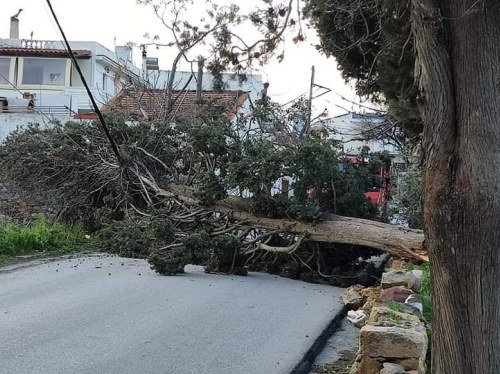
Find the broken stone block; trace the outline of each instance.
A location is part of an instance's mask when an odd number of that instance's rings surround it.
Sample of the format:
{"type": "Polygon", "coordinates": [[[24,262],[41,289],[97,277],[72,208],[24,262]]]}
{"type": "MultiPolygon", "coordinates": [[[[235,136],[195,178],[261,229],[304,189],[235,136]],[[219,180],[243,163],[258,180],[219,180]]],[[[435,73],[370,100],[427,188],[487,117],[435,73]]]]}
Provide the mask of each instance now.
{"type": "Polygon", "coordinates": [[[418,371],[419,365],[419,360],[415,358],[406,358],[408,359],[404,359],[396,360],[395,363],[396,363],[402,366],[403,366],[406,371],[418,371]]]}
{"type": "Polygon", "coordinates": [[[376,360],[372,358],[367,356],[363,356],[358,366],[357,365],[357,369],[356,373],[359,374],[379,374],[381,369],[384,368],[382,364],[376,360]]]}
{"type": "Polygon", "coordinates": [[[394,326],[403,327],[409,329],[413,329],[417,331],[421,331],[425,332],[425,329],[420,320],[421,319],[414,315],[393,310],[391,308],[384,306],[377,306],[372,309],[367,323],[376,326],[394,326]]]}
{"type": "Polygon", "coordinates": [[[392,287],[385,289],[383,289],[381,293],[381,300],[384,301],[395,301],[399,302],[404,303],[408,296],[412,295],[413,291],[405,287],[401,286],[394,286],[396,287],[392,287]]]}
{"type": "Polygon", "coordinates": [[[383,305],[388,306],[386,307],[392,308],[395,302],[396,303],[397,303],[399,311],[405,313],[411,314],[417,316],[422,321],[424,321],[422,314],[418,309],[408,304],[400,303],[398,303],[394,301],[389,301],[391,302],[384,302],[383,305]]]}
{"type": "Polygon", "coordinates": [[[361,294],[365,300],[365,302],[374,301],[376,301],[380,299],[381,292],[381,288],[379,287],[368,287],[361,290],[361,294]]]}
{"type": "Polygon", "coordinates": [[[348,311],[347,316],[348,321],[352,323],[355,327],[361,328],[366,322],[367,316],[365,312],[366,311],[360,310],[352,310],[348,311]]]}
{"type": "Polygon", "coordinates": [[[419,358],[425,355],[427,348],[427,337],[425,331],[417,331],[400,327],[392,326],[379,326],[365,325],[360,331],[360,347],[362,354],[372,357],[401,358],[419,358]]]}
{"type": "Polygon", "coordinates": [[[406,371],[401,365],[393,363],[385,363],[383,364],[383,368],[380,372],[380,374],[404,374],[408,373],[406,371]]]}
{"type": "Polygon", "coordinates": [[[346,290],[341,296],[343,302],[345,306],[349,309],[353,309],[355,310],[360,308],[364,303],[364,299],[360,292],[363,288],[363,287],[359,285],[355,285],[346,289],[346,290]]]}
{"type": "Polygon", "coordinates": [[[366,301],[364,305],[363,303],[362,309],[366,311],[368,313],[370,313],[371,309],[375,306],[376,306],[380,304],[378,301],[372,300],[368,300],[370,301],[366,301]]]}
{"type": "Polygon", "coordinates": [[[420,279],[420,285],[418,284],[418,280],[412,271],[402,270],[392,270],[382,274],[381,285],[382,289],[386,289],[397,286],[402,286],[413,289],[417,293],[420,291],[421,281],[420,279]]]}

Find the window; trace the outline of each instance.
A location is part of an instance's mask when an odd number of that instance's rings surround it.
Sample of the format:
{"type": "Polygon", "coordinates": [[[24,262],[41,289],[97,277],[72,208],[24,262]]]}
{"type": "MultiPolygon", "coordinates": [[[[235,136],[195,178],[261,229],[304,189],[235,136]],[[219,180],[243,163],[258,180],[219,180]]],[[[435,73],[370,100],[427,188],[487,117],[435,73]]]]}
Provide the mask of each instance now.
{"type": "Polygon", "coordinates": [[[10,67],[11,59],[9,58],[0,58],[0,84],[9,84],[10,67]]]}
{"type": "Polygon", "coordinates": [[[22,70],[22,74],[21,85],[33,85],[64,86],[66,85],[67,65],[67,60],[63,59],[32,58],[31,58],[24,58],[22,70]]]}

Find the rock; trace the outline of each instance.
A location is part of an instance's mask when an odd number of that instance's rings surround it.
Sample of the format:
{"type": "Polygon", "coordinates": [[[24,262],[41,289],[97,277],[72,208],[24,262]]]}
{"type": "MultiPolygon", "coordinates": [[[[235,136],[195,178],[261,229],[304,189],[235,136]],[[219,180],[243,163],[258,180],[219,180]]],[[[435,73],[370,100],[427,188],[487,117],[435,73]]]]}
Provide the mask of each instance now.
{"type": "Polygon", "coordinates": [[[414,279],[414,283],[412,287],[411,288],[417,293],[419,293],[421,289],[423,280],[423,271],[421,270],[414,270],[410,271],[412,272],[414,279]]]}
{"type": "Polygon", "coordinates": [[[348,321],[352,323],[355,327],[361,328],[366,322],[367,316],[365,311],[361,310],[353,311],[355,310],[352,310],[348,311],[347,316],[348,321]]]}
{"type": "Polygon", "coordinates": [[[379,305],[379,302],[374,300],[370,300],[363,304],[362,309],[366,311],[368,313],[370,313],[371,310],[374,306],[379,305]]]}
{"type": "Polygon", "coordinates": [[[381,300],[384,301],[395,301],[399,302],[404,303],[408,296],[412,295],[413,291],[409,289],[402,286],[394,286],[396,287],[392,287],[385,289],[383,289],[381,293],[381,300]]]}
{"type": "Polygon", "coordinates": [[[381,287],[368,287],[361,290],[361,294],[365,300],[365,302],[374,301],[376,301],[380,300],[381,291],[381,287]]]}
{"type": "Polygon", "coordinates": [[[356,373],[359,374],[379,374],[381,369],[384,368],[382,364],[376,360],[372,358],[367,356],[363,356],[359,364],[358,364],[356,373]]]}
{"type": "Polygon", "coordinates": [[[372,357],[399,358],[419,358],[425,356],[427,349],[427,337],[425,331],[417,331],[400,327],[392,326],[379,326],[365,325],[360,331],[360,347],[362,354],[372,357]]]}
{"type": "Polygon", "coordinates": [[[408,296],[404,303],[413,307],[419,310],[421,314],[422,312],[423,314],[423,303],[422,298],[420,295],[416,294],[413,294],[408,296]]]}
{"type": "Polygon", "coordinates": [[[402,366],[403,366],[406,371],[418,371],[419,365],[419,360],[415,358],[409,358],[405,359],[397,360],[394,362],[402,366]]]}
{"type": "Polygon", "coordinates": [[[380,372],[380,374],[405,374],[407,373],[405,369],[400,365],[393,363],[385,363],[383,364],[383,368],[380,372]]]}
{"type": "Polygon", "coordinates": [[[418,284],[419,281],[413,271],[401,270],[392,270],[382,274],[381,285],[382,289],[386,289],[397,286],[402,286],[413,289],[414,291],[418,293],[420,289],[421,283],[421,278],[420,280],[420,284],[418,284]]]}
{"type": "Polygon", "coordinates": [[[425,328],[418,317],[414,315],[393,310],[386,306],[377,306],[373,307],[368,320],[367,323],[371,325],[378,326],[392,326],[403,327],[408,329],[412,329],[421,332],[425,332],[425,328]]]}
{"type": "Polygon", "coordinates": [[[382,305],[384,305],[390,308],[393,307],[394,303],[397,303],[399,311],[405,313],[412,314],[418,317],[422,321],[424,321],[422,314],[418,309],[411,305],[402,303],[398,303],[394,301],[389,301],[391,302],[386,302],[382,305]]]}
{"type": "Polygon", "coordinates": [[[359,285],[355,285],[346,289],[346,290],[341,296],[343,302],[345,306],[349,309],[353,309],[355,310],[360,308],[364,303],[364,299],[360,292],[363,288],[363,287],[359,285]]]}

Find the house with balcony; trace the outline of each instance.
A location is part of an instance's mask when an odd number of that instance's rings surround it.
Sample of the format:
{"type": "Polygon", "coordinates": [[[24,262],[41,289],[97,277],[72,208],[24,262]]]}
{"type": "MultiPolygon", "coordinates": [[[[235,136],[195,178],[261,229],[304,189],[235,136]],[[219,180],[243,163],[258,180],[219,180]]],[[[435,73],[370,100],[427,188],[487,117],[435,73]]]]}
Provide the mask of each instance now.
{"type": "MultiPolygon", "coordinates": [[[[9,39],[0,39],[0,141],[18,126],[30,123],[48,124],[54,121],[64,122],[71,120],[88,119],[88,114],[93,111],[87,92],[72,60],[62,41],[19,39],[18,19],[11,16],[11,33],[9,39]]],[[[132,49],[128,46],[117,46],[113,52],[97,42],[84,42],[70,42],[70,46],[96,101],[102,106],[120,91],[122,87],[132,84],[141,84],[141,70],[132,63],[132,49]]]]}

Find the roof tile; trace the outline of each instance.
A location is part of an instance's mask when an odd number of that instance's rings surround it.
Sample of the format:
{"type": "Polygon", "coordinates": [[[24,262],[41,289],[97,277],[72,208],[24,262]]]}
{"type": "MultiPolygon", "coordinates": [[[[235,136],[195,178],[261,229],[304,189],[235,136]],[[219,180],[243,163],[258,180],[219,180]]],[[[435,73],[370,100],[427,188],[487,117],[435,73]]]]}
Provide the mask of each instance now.
{"type": "MultiPolygon", "coordinates": [[[[165,114],[167,95],[165,90],[139,89],[124,88],[103,107],[104,112],[116,111],[121,113],[130,119],[155,121],[169,119],[186,119],[195,117],[197,96],[194,90],[181,91],[173,90],[172,95],[173,105],[171,111],[166,116],[165,114]]],[[[224,91],[220,92],[212,91],[203,91],[202,96],[207,99],[219,100],[227,106],[227,114],[229,118],[233,118],[238,112],[248,97],[248,93],[243,91],[224,91]]]]}
{"type": "MultiPolygon", "coordinates": [[[[68,51],[64,49],[52,49],[30,48],[3,47],[0,47],[0,57],[5,56],[30,57],[69,57],[68,51]]],[[[84,58],[88,59],[92,56],[92,52],[88,50],[72,50],[76,58],[84,58]]]]}

